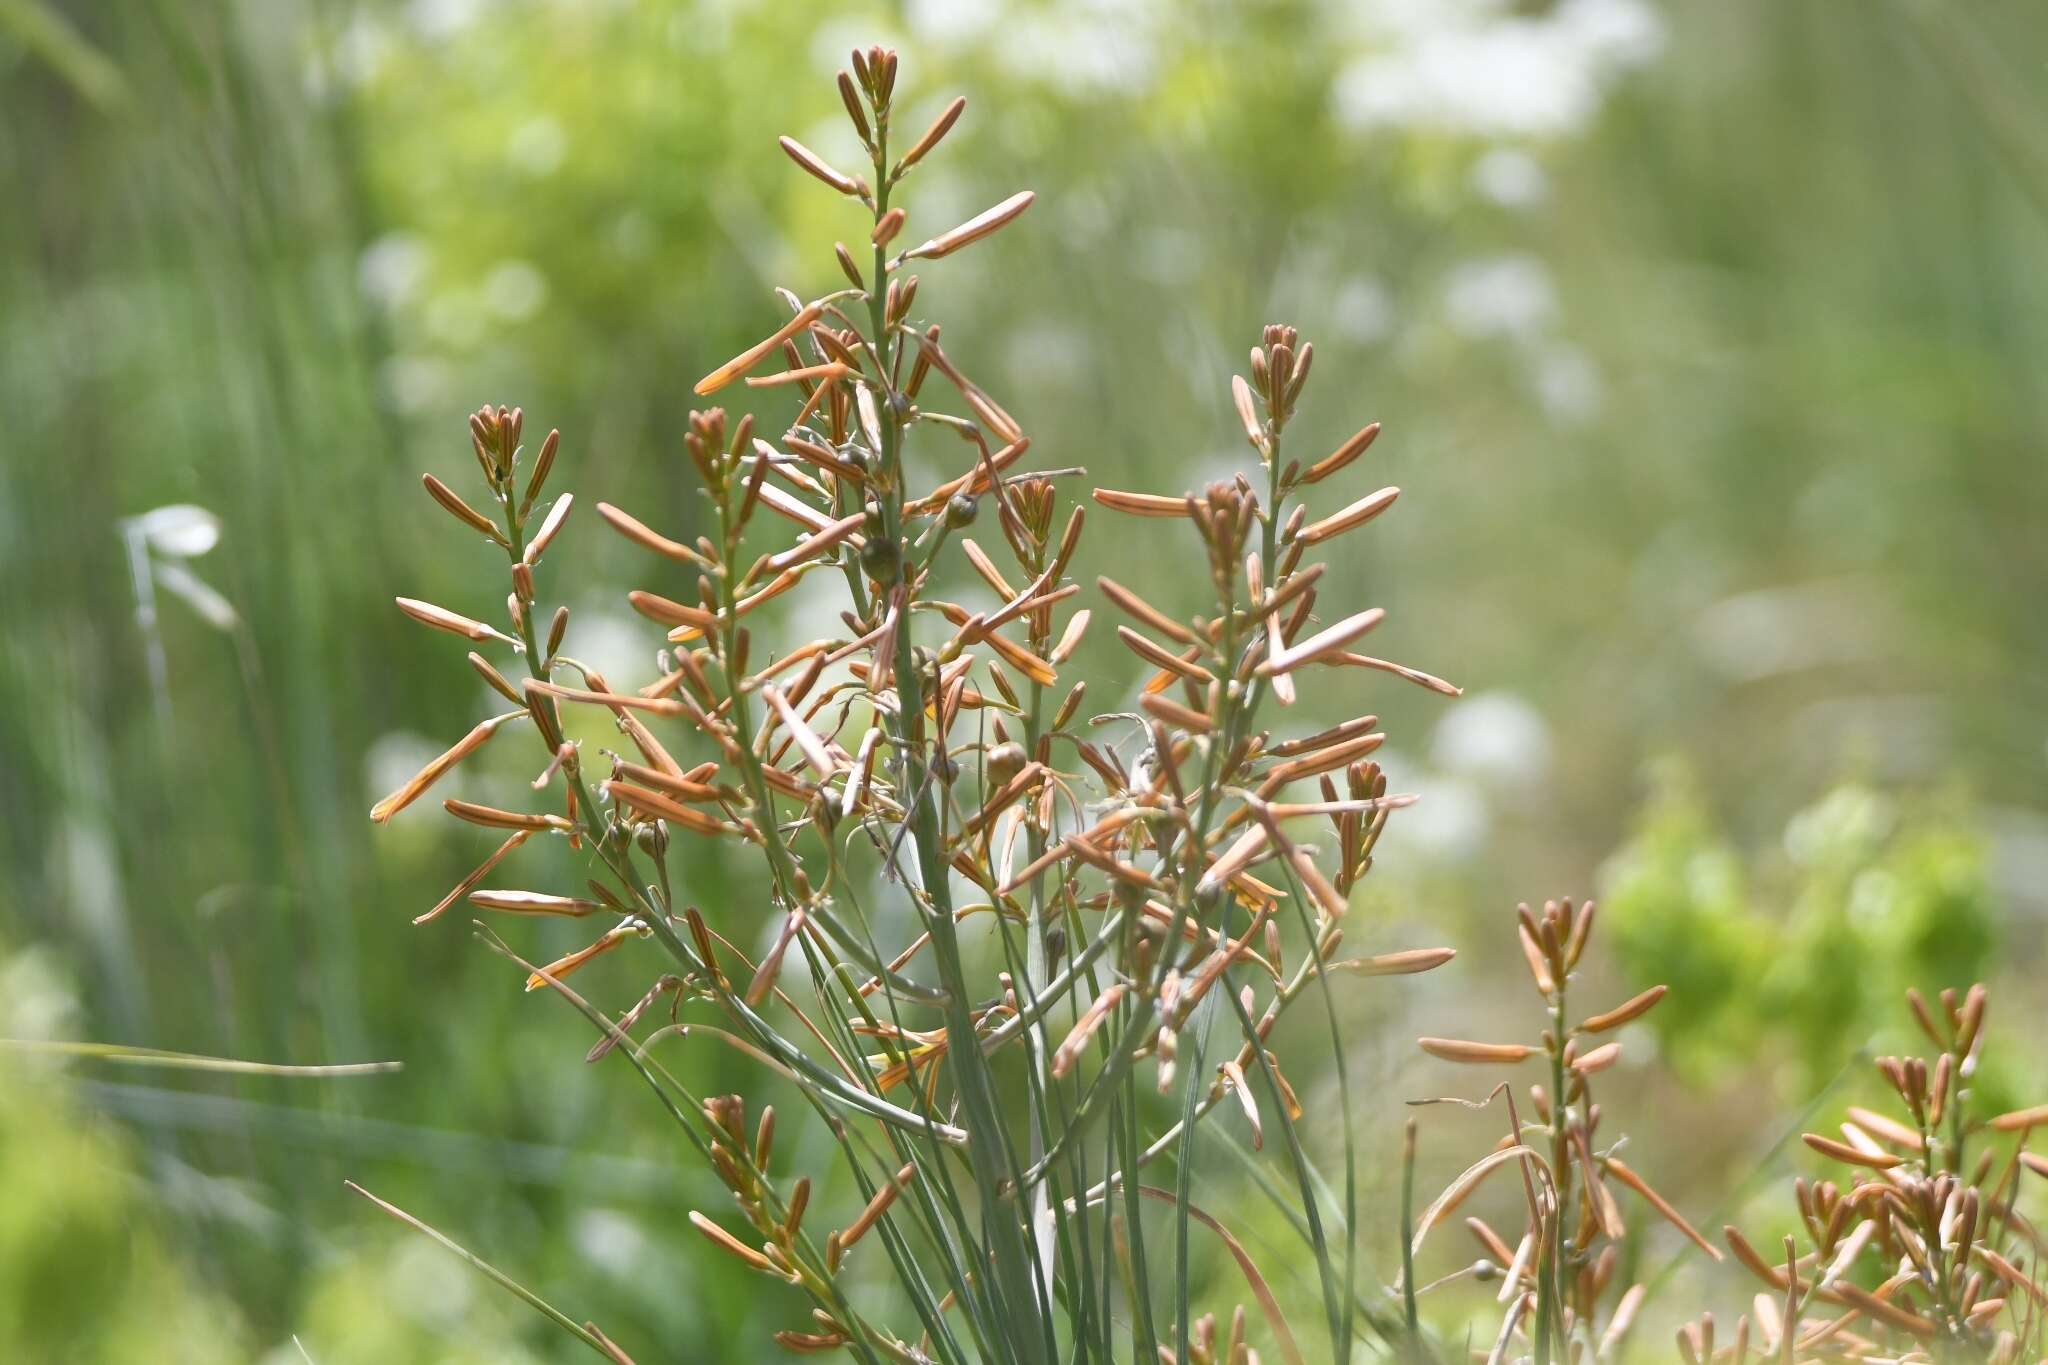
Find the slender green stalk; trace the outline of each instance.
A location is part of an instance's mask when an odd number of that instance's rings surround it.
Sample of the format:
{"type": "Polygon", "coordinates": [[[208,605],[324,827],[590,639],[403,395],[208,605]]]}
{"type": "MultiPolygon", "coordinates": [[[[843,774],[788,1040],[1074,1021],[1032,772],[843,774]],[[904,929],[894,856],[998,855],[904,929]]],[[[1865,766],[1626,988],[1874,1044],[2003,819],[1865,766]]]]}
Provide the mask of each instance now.
{"type": "Polygon", "coordinates": [[[403,1070],[404,1062],[394,1061],[316,1065],[266,1063],[115,1044],[50,1040],[0,1039],[0,1051],[37,1055],[73,1057],[149,1067],[290,1078],[334,1078],[386,1074],[403,1070]]]}
{"type": "Polygon", "coordinates": [[[619,1358],[602,1342],[593,1330],[576,1322],[505,1273],[414,1216],[378,1197],[351,1181],[345,1181],[346,1187],[366,1199],[393,1218],[422,1233],[448,1250],[607,1360],[615,1361],[619,1358]]]}

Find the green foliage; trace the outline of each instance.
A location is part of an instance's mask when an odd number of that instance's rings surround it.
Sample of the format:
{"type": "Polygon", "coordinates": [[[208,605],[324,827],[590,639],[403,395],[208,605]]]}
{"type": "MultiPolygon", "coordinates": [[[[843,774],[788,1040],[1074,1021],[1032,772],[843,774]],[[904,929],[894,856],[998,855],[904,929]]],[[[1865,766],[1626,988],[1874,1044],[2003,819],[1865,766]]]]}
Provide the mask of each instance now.
{"type": "Polygon", "coordinates": [[[247,1357],[247,1334],[235,1310],[213,1288],[198,1281],[165,1235],[165,1216],[154,1204],[134,1145],[103,1119],[77,1108],[60,1077],[37,1066],[0,1057],[0,1265],[0,1358],[29,1365],[150,1359],[172,1365],[207,1365],[247,1357]]]}
{"type": "Polygon", "coordinates": [[[1667,982],[1672,993],[1651,1021],[1670,1061],[1695,1079],[1710,1079],[1751,1064],[1762,1047],[1785,1050],[1798,1065],[1786,1088],[1796,1097],[1832,1076],[1891,1017],[1906,986],[1932,994],[1983,979],[1997,946],[2000,912],[1989,878],[1987,847],[1961,800],[1897,794],[1860,781],[1846,781],[1791,817],[1772,844],[1746,847],[1723,828],[1695,778],[1681,766],[1666,763],[1629,839],[1604,867],[1604,907],[1617,954],[1633,977],[1667,982]]]}

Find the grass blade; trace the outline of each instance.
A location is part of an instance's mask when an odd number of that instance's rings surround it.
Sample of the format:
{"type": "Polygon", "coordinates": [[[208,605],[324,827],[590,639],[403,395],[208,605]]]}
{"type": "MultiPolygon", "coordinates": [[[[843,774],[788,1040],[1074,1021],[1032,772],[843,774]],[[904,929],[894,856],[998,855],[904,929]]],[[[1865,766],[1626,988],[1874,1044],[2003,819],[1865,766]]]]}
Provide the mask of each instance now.
{"type": "Polygon", "coordinates": [[[424,1222],[351,1181],[344,1181],[346,1187],[366,1199],[390,1216],[430,1238],[524,1302],[604,1358],[616,1363],[626,1358],[598,1333],[577,1323],[515,1280],[424,1222]]]}
{"type": "Polygon", "coordinates": [[[110,1061],[125,1064],[223,1073],[303,1078],[330,1078],[394,1073],[404,1068],[401,1061],[389,1061],[320,1065],[275,1064],[116,1044],[62,1041],[0,1039],[0,1049],[34,1055],[64,1056],[110,1061]]]}

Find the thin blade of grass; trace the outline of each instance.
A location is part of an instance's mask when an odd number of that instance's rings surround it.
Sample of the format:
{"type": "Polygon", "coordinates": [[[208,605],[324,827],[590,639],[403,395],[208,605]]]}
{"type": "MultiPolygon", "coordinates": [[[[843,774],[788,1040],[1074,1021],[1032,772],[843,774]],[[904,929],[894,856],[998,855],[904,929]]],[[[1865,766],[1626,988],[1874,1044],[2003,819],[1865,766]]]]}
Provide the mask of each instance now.
{"type": "Polygon", "coordinates": [[[404,1068],[401,1061],[387,1061],[321,1065],[275,1064],[116,1044],[68,1041],[0,1039],[0,1051],[11,1051],[33,1055],[65,1056],[110,1061],[122,1064],[226,1073],[286,1077],[329,1078],[394,1073],[404,1068]]]}
{"type": "Polygon", "coordinates": [[[574,1321],[514,1279],[424,1222],[351,1181],[344,1181],[347,1188],[366,1199],[391,1217],[425,1235],[470,1265],[498,1285],[514,1295],[604,1358],[616,1363],[622,1357],[597,1334],[574,1321]]]}

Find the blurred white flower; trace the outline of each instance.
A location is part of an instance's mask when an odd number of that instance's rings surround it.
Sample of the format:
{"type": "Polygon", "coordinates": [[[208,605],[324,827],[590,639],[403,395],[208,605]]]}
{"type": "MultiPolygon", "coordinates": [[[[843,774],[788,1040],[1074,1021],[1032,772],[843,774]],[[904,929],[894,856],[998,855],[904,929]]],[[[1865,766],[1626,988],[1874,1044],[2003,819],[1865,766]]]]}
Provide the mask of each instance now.
{"type": "Polygon", "coordinates": [[[1464,262],[1452,270],[1445,284],[1445,308],[1450,327],[1467,338],[1505,337],[1527,341],[1552,326],[1558,312],[1557,296],[1548,270],[1538,258],[1524,253],[1464,262]]]}
{"type": "Polygon", "coordinates": [[[567,136],[559,121],[549,115],[541,114],[527,120],[516,127],[508,137],[506,148],[507,159],[515,167],[534,177],[546,177],[559,168],[566,156],[567,136]]]}
{"type": "Polygon", "coordinates": [[[1733,679],[1750,680],[1817,667],[1859,662],[1877,656],[1888,624],[1876,618],[1884,600],[1874,586],[1859,580],[1841,579],[1755,590],[1726,597],[1700,612],[1693,629],[1700,654],[1733,679]]]}
{"type": "Polygon", "coordinates": [[[545,302],[548,291],[547,280],[535,266],[524,260],[505,260],[494,266],[484,280],[483,296],[487,305],[495,315],[507,321],[519,321],[531,317],[545,302]]]}
{"type": "Polygon", "coordinates": [[[1851,920],[1867,928],[1879,927],[1897,911],[1902,884],[1896,874],[1882,866],[1863,869],[1852,881],[1847,901],[1847,913],[1851,920]]]}
{"type": "Polygon", "coordinates": [[[402,1240],[383,1269],[384,1301],[406,1317],[452,1330],[463,1320],[475,1296],[474,1276],[468,1267],[422,1237],[402,1240]]]}
{"type": "Polygon", "coordinates": [[[604,1208],[587,1208],[578,1213],[572,1226],[572,1237],[581,1255],[611,1275],[624,1277],[643,1267],[649,1239],[638,1223],[619,1210],[604,1208]]]}
{"type": "Polygon", "coordinates": [[[1366,10],[1362,26],[1379,41],[1373,52],[1354,61],[1339,75],[1335,95],[1340,120],[1360,132],[1387,125],[1434,128],[1480,136],[1554,136],[1577,131],[1595,114],[1606,87],[1618,76],[1653,59],[1663,49],[1663,22],[1645,0],[1562,0],[1544,15],[1510,13],[1502,3],[1382,0],[1366,10]]]}
{"type": "Polygon", "coordinates": [[[424,318],[426,331],[435,341],[452,350],[467,350],[483,340],[486,328],[486,304],[479,289],[450,289],[437,292],[427,306],[424,318]]]}
{"type": "Polygon", "coordinates": [[[1093,368],[1095,353],[1093,341],[1087,332],[1051,319],[1041,319],[1020,324],[1013,332],[1006,347],[1007,368],[1020,382],[1039,387],[1060,387],[1074,384],[1093,368]]]}
{"type": "Polygon", "coordinates": [[[221,527],[218,518],[205,508],[190,504],[173,504],[154,509],[131,519],[128,524],[155,553],[176,558],[188,558],[207,554],[218,542],[221,527]]]}
{"type": "Polygon", "coordinates": [[[1893,830],[1897,811],[1891,801],[1872,788],[1857,784],[1845,784],[1828,793],[1818,802],[1793,816],[1785,828],[1784,846],[1788,856],[1801,867],[1818,867],[1832,860],[1865,857],[1893,830]]]}
{"type": "Polygon", "coordinates": [[[1552,743],[1547,725],[1535,707],[1522,697],[1501,690],[1470,695],[1446,710],[1435,731],[1432,746],[1432,761],[1444,771],[1497,783],[1523,785],[1539,780],[1551,765],[1552,743]]]}
{"type": "Polygon", "coordinates": [[[1393,305],[1387,289],[1379,279],[1367,274],[1357,274],[1345,279],[1339,286],[1332,305],[1333,321],[1345,337],[1359,343],[1375,342],[1385,338],[1393,325],[1393,305]]]}
{"type": "Polygon", "coordinates": [[[43,1041],[62,1039],[70,1035],[76,1025],[79,1002],[67,974],[56,957],[44,946],[33,944],[0,960],[0,1027],[9,1038],[43,1041]]]}
{"type": "Polygon", "coordinates": [[[448,38],[470,26],[479,18],[486,6],[485,0],[412,0],[407,10],[407,19],[417,32],[428,38],[448,38]]]}
{"type": "Polygon", "coordinates": [[[415,233],[395,231],[383,234],[366,246],[359,257],[357,269],[358,285],[364,295],[386,309],[395,309],[408,303],[416,296],[426,277],[429,261],[427,247],[415,233]]]}
{"type": "Polygon", "coordinates": [[[214,628],[224,631],[234,628],[239,622],[239,615],[224,596],[196,576],[179,561],[157,563],[153,571],[157,585],[182,600],[214,628]]]}
{"type": "Polygon", "coordinates": [[[1478,193],[1502,207],[1518,209],[1529,208],[1543,201],[1548,191],[1548,179],[1540,163],[1528,152],[1515,148],[1497,147],[1486,152],[1473,164],[1471,182],[1478,193]]]}
{"type": "Polygon", "coordinates": [[[1084,97],[1112,93],[1124,98],[1142,98],[1158,78],[1159,41],[1155,29],[1156,8],[1139,0],[1069,0],[1042,11],[1014,11],[991,37],[991,54],[1022,80],[1050,85],[1071,96],[1084,97]]]}
{"type": "Polygon", "coordinates": [[[1165,286],[1179,285],[1191,279],[1206,263],[1200,239],[1187,229],[1165,226],[1145,230],[1143,248],[1138,254],[1139,268],[1150,281],[1165,286]]]}
{"type": "Polygon", "coordinates": [[[613,221],[610,234],[613,247],[621,256],[630,259],[644,258],[655,245],[655,233],[648,215],[638,210],[627,210],[613,221]]]}
{"type": "Polygon", "coordinates": [[[1392,749],[1379,749],[1380,767],[1386,768],[1386,783],[1393,792],[1413,792],[1422,798],[1405,810],[1397,810],[1385,833],[1404,850],[1439,864],[1453,864],[1484,849],[1493,827],[1493,815],[1478,787],[1461,779],[1435,773],[1392,749]]]}
{"type": "Polygon", "coordinates": [[[1000,0],[909,0],[904,9],[905,20],[911,30],[921,38],[942,46],[966,44],[979,40],[991,31],[1003,16],[1000,0]]]}
{"type": "Polygon", "coordinates": [[[392,41],[389,30],[381,20],[358,9],[351,16],[337,36],[330,55],[334,71],[342,80],[355,85],[365,84],[376,77],[391,49],[392,41]]]}
{"type": "Polygon", "coordinates": [[[609,597],[578,602],[573,608],[567,651],[621,686],[624,679],[639,679],[655,671],[655,659],[663,639],[660,631],[639,617],[616,611],[609,597]]]}
{"type": "Polygon", "coordinates": [[[1587,422],[1598,414],[1604,398],[1599,369],[1584,352],[1568,343],[1558,342],[1546,345],[1536,360],[1533,381],[1537,396],[1548,416],[1562,426],[1587,422]]]}
{"type": "Polygon", "coordinates": [[[456,380],[453,372],[446,362],[429,355],[401,353],[390,357],[378,368],[381,385],[391,404],[396,410],[407,413],[419,413],[443,406],[452,400],[456,380]]]}

